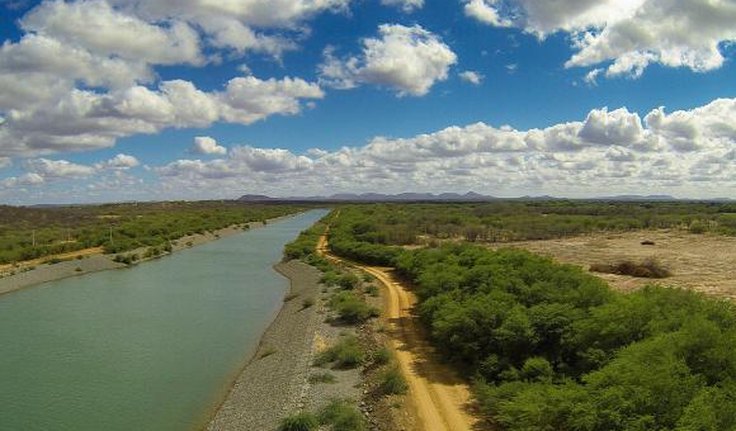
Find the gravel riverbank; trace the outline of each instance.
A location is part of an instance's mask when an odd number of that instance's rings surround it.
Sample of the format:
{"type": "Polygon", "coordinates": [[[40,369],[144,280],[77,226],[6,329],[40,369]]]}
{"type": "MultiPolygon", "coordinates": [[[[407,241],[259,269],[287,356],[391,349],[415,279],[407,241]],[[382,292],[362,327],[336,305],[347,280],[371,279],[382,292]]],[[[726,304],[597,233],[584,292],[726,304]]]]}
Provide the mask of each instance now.
{"type": "Polygon", "coordinates": [[[245,430],[259,430],[266,431],[276,429],[280,420],[303,405],[309,388],[308,375],[315,346],[315,335],[323,317],[318,311],[319,280],[321,275],[318,270],[299,261],[278,264],[275,269],[291,280],[291,288],[277,317],[264,334],[256,354],[243,369],[235,381],[228,395],[206,429],[214,431],[245,430]],[[313,299],[314,305],[305,308],[305,299],[313,299]]]}

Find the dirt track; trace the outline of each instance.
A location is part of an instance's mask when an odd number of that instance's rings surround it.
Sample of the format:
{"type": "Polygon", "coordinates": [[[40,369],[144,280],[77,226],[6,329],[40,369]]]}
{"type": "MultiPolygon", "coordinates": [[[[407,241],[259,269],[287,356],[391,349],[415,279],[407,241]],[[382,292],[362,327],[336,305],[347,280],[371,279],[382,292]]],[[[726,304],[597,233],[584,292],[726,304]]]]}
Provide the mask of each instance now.
{"type": "MultiPolygon", "coordinates": [[[[391,343],[401,370],[409,385],[409,400],[417,419],[418,429],[425,431],[461,431],[478,429],[479,422],[470,412],[472,401],[469,386],[456,375],[452,369],[441,363],[423,335],[421,325],[412,313],[416,300],[413,293],[396,280],[390,268],[371,267],[350,263],[376,277],[386,288],[384,315],[390,325],[391,343]]],[[[335,260],[342,260],[328,253],[327,240],[323,235],[318,245],[319,252],[329,258],[335,260]]]]}

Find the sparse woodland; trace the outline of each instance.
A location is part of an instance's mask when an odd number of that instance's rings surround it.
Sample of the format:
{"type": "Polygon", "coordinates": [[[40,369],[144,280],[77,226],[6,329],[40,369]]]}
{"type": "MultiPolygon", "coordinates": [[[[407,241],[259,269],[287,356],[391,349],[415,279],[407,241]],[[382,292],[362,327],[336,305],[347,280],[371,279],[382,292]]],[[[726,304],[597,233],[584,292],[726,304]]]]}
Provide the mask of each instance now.
{"type": "Polygon", "coordinates": [[[689,291],[651,285],[628,295],[613,291],[604,282],[576,267],[560,264],[524,251],[505,249],[493,251],[460,239],[470,239],[468,232],[480,232],[472,239],[495,240],[542,238],[604,230],[614,231],[649,228],[678,228],[686,234],[691,231],[733,234],[733,205],[691,203],[532,203],[452,205],[370,205],[346,207],[331,222],[330,245],[334,253],[366,263],[395,266],[405,279],[414,285],[420,301],[419,312],[437,349],[474,383],[475,393],[487,420],[503,430],[561,430],[600,431],[623,430],[727,430],[736,428],[736,311],[731,303],[689,291]],[[422,243],[427,247],[401,247],[397,246],[422,243]]]}
{"type": "Polygon", "coordinates": [[[231,201],[210,201],[206,202],[169,202],[47,207],[20,207],[0,206],[0,264],[26,260],[93,247],[104,247],[105,253],[117,253],[145,246],[152,247],[163,247],[170,241],[188,235],[217,230],[231,225],[262,221],[272,218],[293,213],[305,208],[289,205],[268,205],[248,204],[231,201]]]}

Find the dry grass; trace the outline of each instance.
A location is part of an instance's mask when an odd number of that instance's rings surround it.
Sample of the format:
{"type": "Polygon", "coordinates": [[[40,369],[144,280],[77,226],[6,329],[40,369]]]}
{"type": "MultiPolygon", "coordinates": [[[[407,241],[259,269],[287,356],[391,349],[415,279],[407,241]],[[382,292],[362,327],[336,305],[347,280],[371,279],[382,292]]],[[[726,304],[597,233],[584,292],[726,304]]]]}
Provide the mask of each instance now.
{"type": "Polygon", "coordinates": [[[652,282],[692,289],[720,297],[736,298],[736,238],[704,234],[694,234],[677,230],[661,230],[610,234],[596,234],[563,239],[536,241],[525,241],[508,244],[500,244],[494,248],[510,246],[520,248],[552,257],[561,262],[578,265],[586,269],[603,262],[616,263],[627,261],[642,262],[648,259],[655,259],[671,272],[672,276],[661,280],[655,280],[612,273],[595,273],[617,289],[627,291],[638,288],[652,282]],[[642,242],[655,243],[643,245],[642,242]]]}

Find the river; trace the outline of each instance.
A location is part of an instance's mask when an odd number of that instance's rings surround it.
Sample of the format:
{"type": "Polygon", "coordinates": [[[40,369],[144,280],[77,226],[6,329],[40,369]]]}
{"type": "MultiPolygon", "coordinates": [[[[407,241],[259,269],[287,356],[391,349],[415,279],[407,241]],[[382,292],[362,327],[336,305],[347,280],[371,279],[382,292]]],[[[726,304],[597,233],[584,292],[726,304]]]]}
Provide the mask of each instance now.
{"type": "Polygon", "coordinates": [[[250,231],[231,236],[127,269],[101,272],[48,283],[0,297],[0,430],[26,431],[43,430],[157,430],[189,430],[199,428],[223,396],[246,358],[254,351],[260,337],[279,309],[289,282],[271,268],[281,257],[283,246],[325,214],[325,210],[315,210],[250,231]]]}

